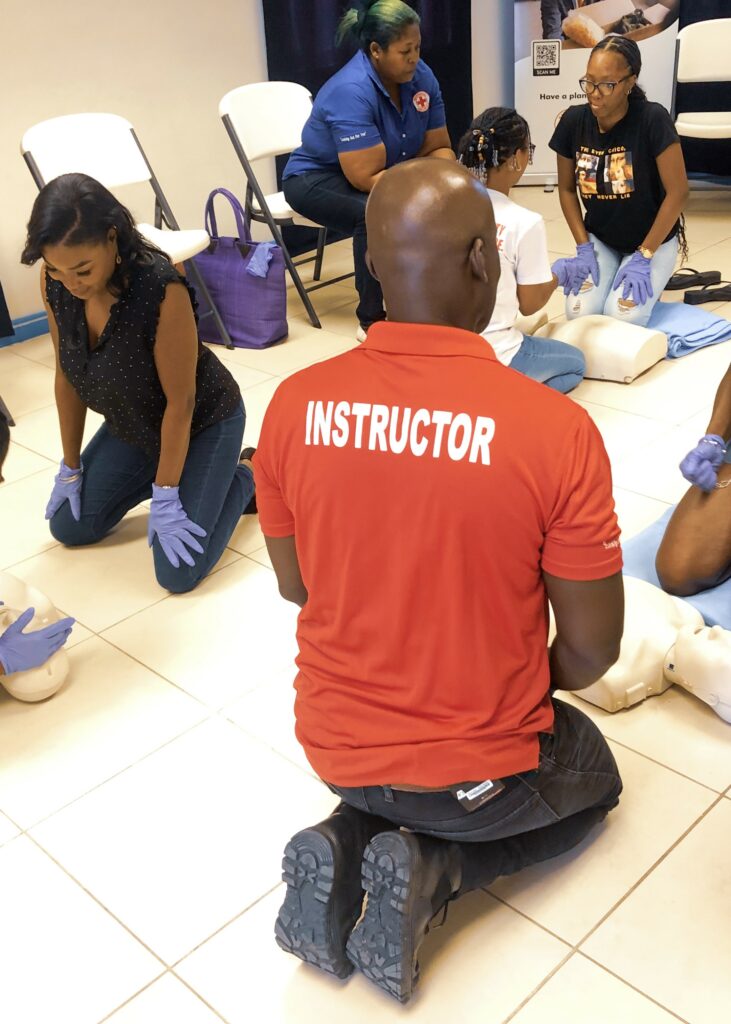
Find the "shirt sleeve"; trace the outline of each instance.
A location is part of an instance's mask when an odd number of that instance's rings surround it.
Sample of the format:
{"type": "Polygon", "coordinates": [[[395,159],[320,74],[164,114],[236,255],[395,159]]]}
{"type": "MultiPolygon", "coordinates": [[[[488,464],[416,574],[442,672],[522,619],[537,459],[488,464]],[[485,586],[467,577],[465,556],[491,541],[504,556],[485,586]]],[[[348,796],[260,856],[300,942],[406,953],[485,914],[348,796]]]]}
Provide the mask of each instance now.
{"type": "Polygon", "coordinates": [[[655,158],[660,155],[671,145],[680,141],[679,137],[672,120],[666,109],[661,104],[652,104],[652,108],[648,109],[647,128],[647,134],[651,154],[655,158]]]}
{"type": "Polygon", "coordinates": [[[333,143],[338,153],[350,152],[373,147],[384,142],[376,123],[373,105],[360,87],[352,85],[345,85],[338,91],[337,108],[328,113],[327,120],[333,143]]]}
{"type": "Polygon", "coordinates": [[[575,130],[575,119],[574,108],[569,107],[562,115],[557,125],[549,142],[549,147],[561,156],[574,160],[576,155],[575,130]]]}
{"type": "Polygon", "coordinates": [[[439,83],[435,75],[429,68],[430,79],[428,90],[430,98],[430,102],[429,113],[426,130],[428,131],[440,128],[446,126],[446,114],[445,107],[439,83]]]}
{"type": "Polygon", "coordinates": [[[294,517],[283,496],[280,475],[282,452],[280,441],[283,435],[284,422],[278,398],[279,388],[271,401],[265,415],[260,436],[260,440],[253,461],[257,504],[260,526],[264,535],[271,537],[284,537],[293,536],[295,532],[294,517]]]}
{"type": "Polygon", "coordinates": [[[515,273],[517,285],[525,285],[544,284],[552,279],[552,273],[549,261],[546,231],[543,220],[541,217],[523,233],[518,243],[515,273]]]}
{"type": "Polygon", "coordinates": [[[602,579],[621,571],[623,563],[619,537],[620,531],[614,505],[610,464],[599,432],[589,416],[583,411],[572,437],[567,437],[566,450],[571,453],[567,460],[557,498],[547,524],[542,556],[542,568],[548,573],[567,580],[584,581],[602,579]]]}

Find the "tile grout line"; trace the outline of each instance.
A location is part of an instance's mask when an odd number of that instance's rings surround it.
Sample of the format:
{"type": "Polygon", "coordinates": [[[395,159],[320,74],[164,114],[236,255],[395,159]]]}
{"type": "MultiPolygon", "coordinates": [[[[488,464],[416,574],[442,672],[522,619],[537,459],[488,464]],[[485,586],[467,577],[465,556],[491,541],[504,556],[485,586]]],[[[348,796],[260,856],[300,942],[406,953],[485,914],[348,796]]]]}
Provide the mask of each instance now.
{"type": "MultiPolygon", "coordinates": [[[[600,729],[604,738],[629,751],[655,764],[660,767],[705,789],[714,794],[714,796],[722,795],[723,791],[719,790],[688,775],[625,743],[605,733],[600,729]]],[[[663,696],[659,694],[655,696],[663,696]]]]}
{"type": "Polygon", "coordinates": [[[104,1024],[115,1014],[121,1009],[129,1005],[131,1001],[141,994],[145,992],[169,973],[168,968],[162,973],[153,979],[118,1005],[108,1014],[101,1019],[97,1024],[104,1024]]]}
{"type": "Polygon", "coordinates": [[[605,965],[596,960],[588,954],[581,950],[576,949],[577,954],[592,963],[603,971],[619,981],[651,1002],[655,1005],[675,1018],[683,1024],[689,1024],[689,1022],[667,1006],[663,1004],[656,999],[613,971],[605,965]]]}
{"type": "Polygon", "coordinates": [[[564,958],[521,1002],[502,1022],[502,1024],[509,1024],[517,1015],[543,988],[576,954],[576,950],[572,948],[564,958]]]}
{"type": "Polygon", "coordinates": [[[225,1024],[229,1022],[189,984],[168,968],[165,972],[134,993],[127,999],[98,1022],[98,1024],[104,1024],[112,1018],[115,1014],[128,1005],[141,994],[147,991],[155,984],[168,975],[173,977],[182,984],[219,1019],[225,1024]]]}

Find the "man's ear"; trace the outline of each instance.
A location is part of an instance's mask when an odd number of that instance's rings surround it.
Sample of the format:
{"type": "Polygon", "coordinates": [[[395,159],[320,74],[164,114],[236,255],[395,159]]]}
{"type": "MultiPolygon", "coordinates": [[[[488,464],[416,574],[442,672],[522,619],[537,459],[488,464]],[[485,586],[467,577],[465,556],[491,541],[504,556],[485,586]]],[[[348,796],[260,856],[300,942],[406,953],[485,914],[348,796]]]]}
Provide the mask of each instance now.
{"type": "Polygon", "coordinates": [[[473,242],[470,251],[470,265],[473,275],[487,285],[489,279],[485,249],[485,245],[483,239],[477,237],[473,242]]]}
{"type": "Polygon", "coordinates": [[[375,280],[381,282],[375,270],[369,251],[367,249],[365,259],[366,265],[368,270],[375,280]]]}

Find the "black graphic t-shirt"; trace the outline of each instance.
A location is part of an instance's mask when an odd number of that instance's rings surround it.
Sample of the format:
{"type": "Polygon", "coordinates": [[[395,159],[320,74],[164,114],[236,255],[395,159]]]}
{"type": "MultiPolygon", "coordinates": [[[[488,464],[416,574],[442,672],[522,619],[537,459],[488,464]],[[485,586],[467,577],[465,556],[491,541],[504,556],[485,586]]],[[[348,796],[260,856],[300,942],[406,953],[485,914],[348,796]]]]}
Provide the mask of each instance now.
{"type": "MultiPolygon", "coordinates": [[[[557,126],[548,145],[559,155],[575,161],[577,188],[586,212],[584,222],[587,230],[613,249],[624,254],[633,252],[642,244],[653,224],[666,194],[656,164],[657,157],[679,139],[668,111],[658,103],[640,100],[630,103],[626,116],[606,133],[600,132],[597,120],[588,104],[567,108],[557,126]]],[[[664,242],[677,234],[677,222],[664,242]]]]}

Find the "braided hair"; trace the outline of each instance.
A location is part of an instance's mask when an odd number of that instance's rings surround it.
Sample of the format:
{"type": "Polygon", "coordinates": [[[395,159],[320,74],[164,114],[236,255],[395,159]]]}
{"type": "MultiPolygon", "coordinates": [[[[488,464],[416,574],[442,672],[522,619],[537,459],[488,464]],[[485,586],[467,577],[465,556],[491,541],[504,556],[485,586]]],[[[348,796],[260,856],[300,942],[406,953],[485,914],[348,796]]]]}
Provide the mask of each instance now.
{"type": "Polygon", "coordinates": [[[371,43],[376,42],[381,49],[386,49],[403,34],[410,25],[420,25],[420,18],[416,11],[401,0],[364,0],[347,10],[340,21],[336,35],[336,44],[340,45],[344,40],[350,39],[356,42],[360,48],[368,54],[370,50],[371,43]]]}
{"type": "Polygon", "coordinates": [[[530,144],[530,131],[527,121],[512,108],[490,107],[473,120],[468,130],[458,143],[458,161],[485,185],[490,171],[499,167],[518,152],[530,144]]]}

